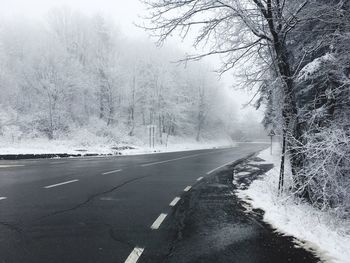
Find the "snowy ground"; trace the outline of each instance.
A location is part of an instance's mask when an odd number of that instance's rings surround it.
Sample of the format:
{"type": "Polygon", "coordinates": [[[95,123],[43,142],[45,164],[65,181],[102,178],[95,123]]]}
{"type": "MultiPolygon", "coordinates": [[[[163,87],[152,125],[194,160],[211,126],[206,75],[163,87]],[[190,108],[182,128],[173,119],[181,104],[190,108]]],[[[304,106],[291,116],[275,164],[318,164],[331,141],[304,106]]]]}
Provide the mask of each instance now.
{"type": "MultiPolygon", "coordinates": [[[[237,195],[249,203],[255,208],[259,208],[265,211],[264,220],[282,233],[293,236],[302,241],[300,245],[308,247],[315,251],[323,259],[327,262],[350,263],[350,224],[349,220],[342,220],[331,215],[331,212],[323,212],[316,209],[310,205],[292,197],[290,193],[286,190],[282,196],[278,197],[277,192],[279,169],[279,155],[278,146],[274,144],[274,154],[270,155],[270,148],[261,152],[258,157],[269,163],[273,163],[275,167],[266,174],[263,178],[256,180],[245,190],[239,190],[237,195]]],[[[287,180],[285,190],[291,182],[290,169],[287,167],[287,180]]]]}
{"type": "Polygon", "coordinates": [[[96,140],[83,143],[78,140],[58,140],[36,139],[18,142],[0,141],[0,155],[25,154],[70,154],[74,155],[79,154],[97,154],[101,155],[112,154],[119,154],[126,155],[150,153],[163,152],[169,152],[190,150],[205,149],[229,147],[235,146],[235,143],[228,139],[224,139],[215,141],[205,141],[197,142],[194,140],[186,139],[179,137],[175,137],[170,139],[168,145],[155,144],[154,148],[137,141],[137,144],[123,143],[118,144],[102,140],[96,140]]]}

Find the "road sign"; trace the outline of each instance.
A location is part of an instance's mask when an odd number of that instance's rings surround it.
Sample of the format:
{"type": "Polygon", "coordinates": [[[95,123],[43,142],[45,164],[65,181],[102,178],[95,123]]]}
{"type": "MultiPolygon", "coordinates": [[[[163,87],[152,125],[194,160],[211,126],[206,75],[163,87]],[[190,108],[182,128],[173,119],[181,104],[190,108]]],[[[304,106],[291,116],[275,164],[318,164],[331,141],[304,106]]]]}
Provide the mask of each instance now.
{"type": "Polygon", "coordinates": [[[271,136],[271,137],[276,135],[275,131],[272,129],[271,129],[269,134],[267,135],[270,136],[271,136]]]}
{"type": "Polygon", "coordinates": [[[277,135],[276,134],[274,130],[272,129],[271,129],[269,134],[267,135],[270,136],[270,153],[272,156],[272,148],[273,136],[277,135]]]}

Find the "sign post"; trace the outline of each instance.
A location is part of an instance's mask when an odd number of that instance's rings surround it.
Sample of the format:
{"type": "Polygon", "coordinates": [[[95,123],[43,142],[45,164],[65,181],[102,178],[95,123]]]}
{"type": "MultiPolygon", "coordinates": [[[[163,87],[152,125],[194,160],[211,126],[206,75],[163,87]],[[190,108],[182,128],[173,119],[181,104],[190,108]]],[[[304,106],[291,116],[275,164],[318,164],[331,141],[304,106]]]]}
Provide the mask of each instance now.
{"type": "Polygon", "coordinates": [[[272,156],[272,148],[273,136],[275,136],[276,135],[273,129],[271,129],[270,133],[267,135],[270,136],[270,153],[272,156]]]}
{"type": "Polygon", "coordinates": [[[155,144],[155,133],[156,125],[148,125],[147,128],[148,126],[149,138],[149,146],[150,148],[154,148],[155,144]]]}

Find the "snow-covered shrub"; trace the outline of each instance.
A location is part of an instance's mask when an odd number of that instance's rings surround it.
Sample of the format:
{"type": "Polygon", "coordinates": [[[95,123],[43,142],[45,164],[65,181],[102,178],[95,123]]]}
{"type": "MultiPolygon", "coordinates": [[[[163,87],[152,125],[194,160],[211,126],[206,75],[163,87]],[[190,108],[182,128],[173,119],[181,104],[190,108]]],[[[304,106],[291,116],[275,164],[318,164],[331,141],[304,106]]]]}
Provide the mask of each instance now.
{"type": "Polygon", "coordinates": [[[302,172],[306,179],[304,187],[307,188],[310,200],[314,205],[324,210],[331,209],[335,209],[338,215],[348,217],[350,216],[350,156],[350,133],[341,127],[334,125],[316,133],[309,133],[305,135],[307,143],[304,146],[305,163],[302,172]]]}
{"type": "Polygon", "coordinates": [[[347,73],[347,66],[341,63],[339,59],[333,54],[328,54],[316,59],[308,64],[301,70],[297,80],[297,91],[299,111],[299,120],[303,130],[302,141],[292,142],[295,152],[300,155],[303,161],[298,173],[294,175],[296,179],[296,187],[299,193],[306,198],[313,204],[323,210],[332,209],[339,217],[350,217],[350,107],[350,81],[347,73]]]}

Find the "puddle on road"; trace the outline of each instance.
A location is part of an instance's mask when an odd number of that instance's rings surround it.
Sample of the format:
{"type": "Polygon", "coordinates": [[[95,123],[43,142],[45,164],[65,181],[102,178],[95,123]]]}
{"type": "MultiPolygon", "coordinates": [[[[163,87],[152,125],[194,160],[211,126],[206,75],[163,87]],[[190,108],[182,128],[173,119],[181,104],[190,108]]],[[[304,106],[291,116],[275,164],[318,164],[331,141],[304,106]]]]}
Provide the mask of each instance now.
{"type": "Polygon", "coordinates": [[[245,240],[251,239],[258,235],[258,232],[257,232],[255,227],[251,226],[235,224],[234,225],[232,224],[233,225],[228,225],[220,228],[213,231],[207,236],[206,241],[210,247],[214,249],[219,250],[223,249],[233,244],[241,242],[245,240]]]}

